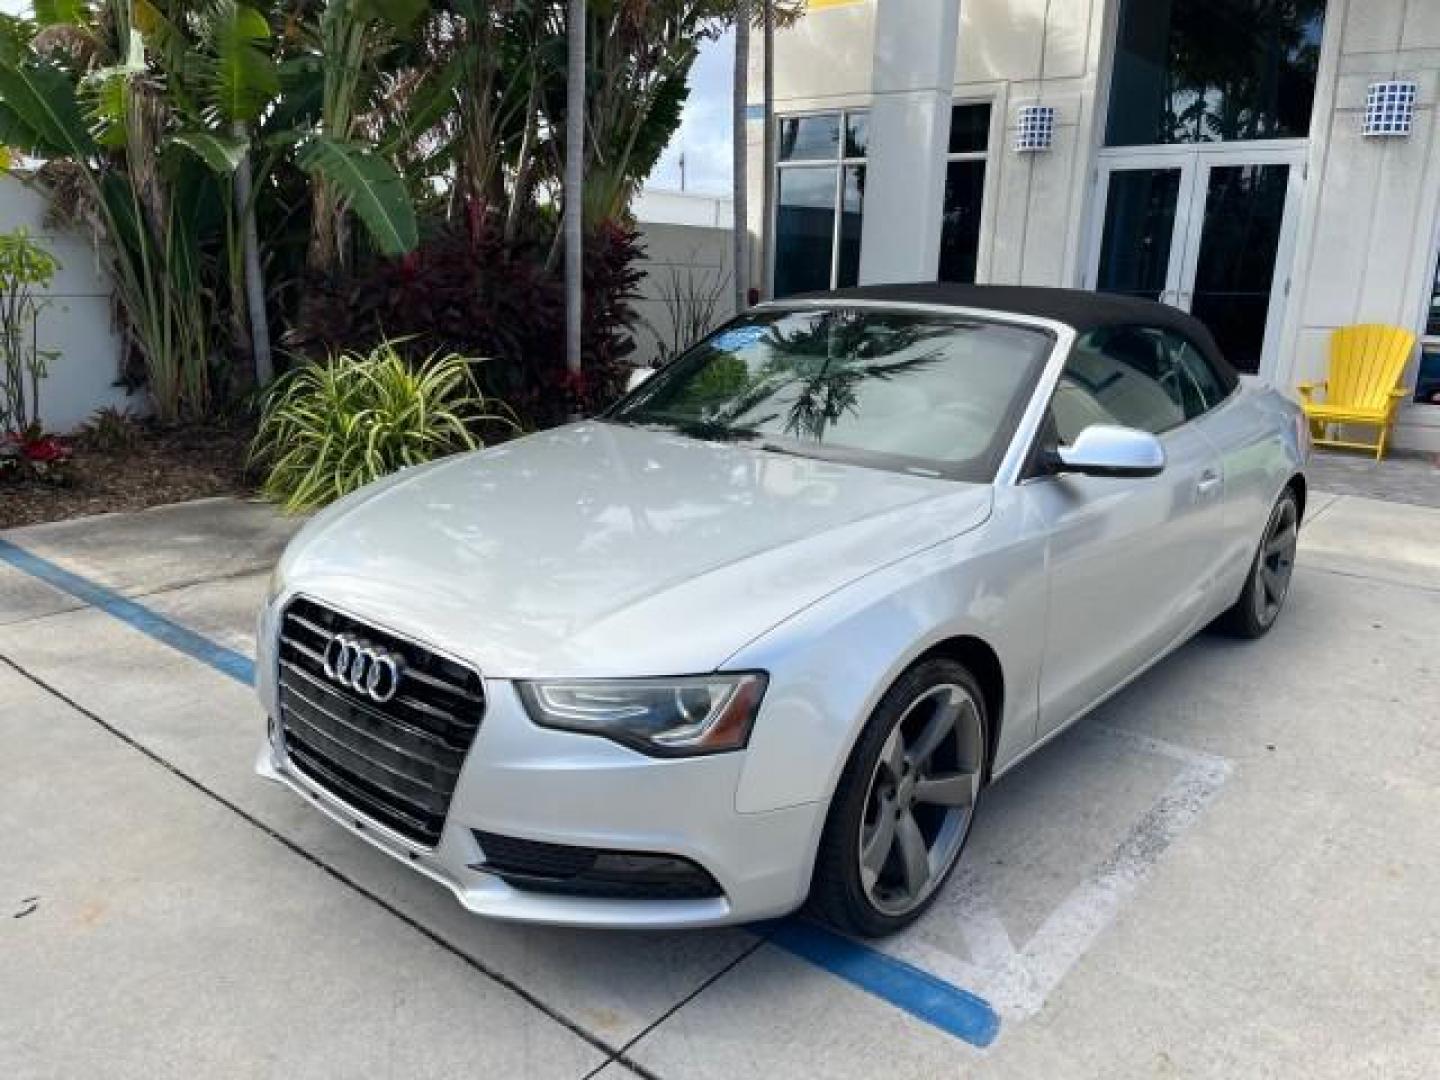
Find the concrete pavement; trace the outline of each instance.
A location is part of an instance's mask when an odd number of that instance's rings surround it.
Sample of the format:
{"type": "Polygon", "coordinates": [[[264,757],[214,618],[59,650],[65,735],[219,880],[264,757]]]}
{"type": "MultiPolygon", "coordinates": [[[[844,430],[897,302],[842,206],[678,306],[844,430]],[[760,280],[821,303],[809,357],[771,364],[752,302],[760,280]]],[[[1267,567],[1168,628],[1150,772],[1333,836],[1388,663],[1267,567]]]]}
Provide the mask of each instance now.
{"type": "MultiPolygon", "coordinates": [[[[684,934],[608,934],[496,925],[467,916],[448,893],[371,850],[249,771],[264,722],[246,688],[98,610],[0,563],[0,727],[12,752],[0,759],[0,1075],[495,1076],[831,1077],[1430,1076],[1440,1071],[1440,939],[1440,703],[1440,510],[1315,495],[1289,607],[1273,634],[1255,645],[1200,637],[989,791],[965,864],[934,912],[886,951],[986,998],[1003,1018],[997,1042],[979,1050],[744,929],[684,934]]],[[[218,501],[16,531],[5,538],[230,648],[250,652],[250,622],[270,565],[293,524],[253,504],[218,501]]]]}

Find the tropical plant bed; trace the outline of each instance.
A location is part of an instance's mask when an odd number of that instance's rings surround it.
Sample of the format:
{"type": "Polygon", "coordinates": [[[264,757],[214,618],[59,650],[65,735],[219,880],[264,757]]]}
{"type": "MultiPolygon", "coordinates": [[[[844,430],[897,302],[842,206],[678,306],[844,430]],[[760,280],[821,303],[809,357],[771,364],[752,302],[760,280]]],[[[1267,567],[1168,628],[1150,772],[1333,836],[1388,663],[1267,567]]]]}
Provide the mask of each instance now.
{"type": "Polygon", "coordinates": [[[245,472],[252,427],[244,424],[222,425],[213,422],[202,426],[129,425],[128,445],[89,445],[85,439],[65,440],[74,452],[66,464],[63,481],[33,476],[0,481],[0,529],[102,513],[133,511],[164,504],[206,497],[244,495],[253,492],[253,479],[245,472]]]}

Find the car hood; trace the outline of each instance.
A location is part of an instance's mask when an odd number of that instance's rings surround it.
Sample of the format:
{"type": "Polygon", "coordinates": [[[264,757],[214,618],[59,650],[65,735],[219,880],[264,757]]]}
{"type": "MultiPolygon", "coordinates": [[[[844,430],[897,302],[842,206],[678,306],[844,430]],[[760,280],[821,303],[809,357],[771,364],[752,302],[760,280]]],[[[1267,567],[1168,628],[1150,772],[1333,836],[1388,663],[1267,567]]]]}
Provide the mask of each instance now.
{"type": "Polygon", "coordinates": [[[601,422],[587,421],[404,473],[352,497],[313,521],[293,543],[280,568],[287,587],[476,662],[487,675],[500,677],[673,674],[711,670],[747,643],[793,614],[870,571],[975,527],[990,513],[990,487],[833,463],[601,422]]]}

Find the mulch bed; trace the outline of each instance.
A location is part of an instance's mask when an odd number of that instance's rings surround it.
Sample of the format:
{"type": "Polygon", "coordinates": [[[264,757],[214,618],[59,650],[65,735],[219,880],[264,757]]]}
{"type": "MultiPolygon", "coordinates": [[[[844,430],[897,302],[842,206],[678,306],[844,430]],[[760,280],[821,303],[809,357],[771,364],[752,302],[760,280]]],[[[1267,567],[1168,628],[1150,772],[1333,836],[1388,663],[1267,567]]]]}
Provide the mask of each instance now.
{"type": "Polygon", "coordinates": [[[256,478],[246,476],[245,463],[253,429],[247,426],[212,425],[164,428],[140,424],[135,445],[124,449],[96,449],[77,444],[71,464],[71,482],[63,487],[31,480],[0,482],[0,529],[102,513],[128,511],[205,497],[252,494],[256,478]]]}

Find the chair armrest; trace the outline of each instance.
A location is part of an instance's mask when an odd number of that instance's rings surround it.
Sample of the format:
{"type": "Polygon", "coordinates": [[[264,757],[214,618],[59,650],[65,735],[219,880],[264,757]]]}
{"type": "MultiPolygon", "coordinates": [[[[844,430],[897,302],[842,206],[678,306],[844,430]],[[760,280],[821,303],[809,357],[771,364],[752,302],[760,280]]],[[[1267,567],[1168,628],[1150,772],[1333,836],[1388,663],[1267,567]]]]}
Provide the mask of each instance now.
{"type": "Polygon", "coordinates": [[[1409,397],[1413,391],[1411,388],[1397,388],[1390,391],[1390,396],[1395,399],[1404,399],[1409,397]]]}
{"type": "Polygon", "coordinates": [[[1303,400],[1307,403],[1311,403],[1313,394],[1317,389],[1324,390],[1327,386],[1327,381],[1319,381],[1315,382],[1306,382],[1298,384],[1297,389],[1303,400]]]}

